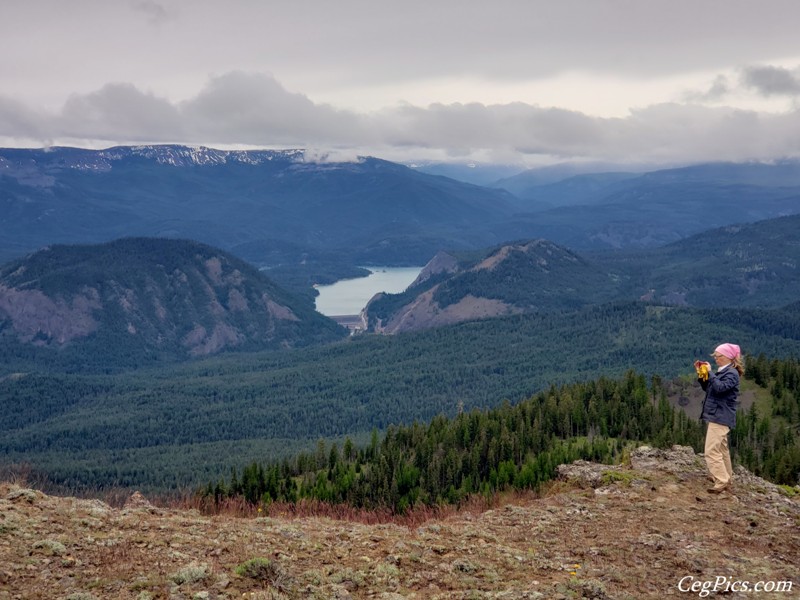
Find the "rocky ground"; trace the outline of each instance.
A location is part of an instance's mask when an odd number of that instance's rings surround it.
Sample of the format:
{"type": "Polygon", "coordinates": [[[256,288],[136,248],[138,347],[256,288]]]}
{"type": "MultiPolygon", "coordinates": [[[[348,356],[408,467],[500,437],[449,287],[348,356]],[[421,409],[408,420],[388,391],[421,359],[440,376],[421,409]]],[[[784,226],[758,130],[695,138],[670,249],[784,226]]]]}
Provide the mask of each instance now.
{"type": "Polygon", "coordinates": [[[643,447],[633,452],[629,465],[614,467],[580,462],[561,467],[561,477],[543,497],[528,497],[480,514],[459,513],[412,528],[390,524],[372,525],[318,518],[287,519],[204,516],[198,512],[155,508],[138,495],[124,509],[115,509],[97,500],[53,497],[13,484],[0,484],[0,599],[263,599],[274,598],[481,599],[572,598],[627,599],[674,597],[704,597],[702,583],[719,581],[717,591],[729,588],[726,598],[800,598],[800,490],[776,487],[739,468],[733,492],[719,496],[709,495],[702,460],[686,447],[663,451],[643,447]],[[758,582],[791,582],[792,591],[755,593],[739,592],[745,580],[751,588],[758,582]]]}

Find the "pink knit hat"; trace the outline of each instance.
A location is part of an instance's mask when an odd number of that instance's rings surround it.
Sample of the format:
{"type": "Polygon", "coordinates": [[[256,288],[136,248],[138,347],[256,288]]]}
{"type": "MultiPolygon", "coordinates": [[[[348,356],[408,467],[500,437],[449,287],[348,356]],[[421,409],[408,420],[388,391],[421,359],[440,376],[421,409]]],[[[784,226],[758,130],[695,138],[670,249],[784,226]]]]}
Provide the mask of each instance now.
{"type": "Polygon", "coordinates": [[[731,360],[734,360],[741,355],[741,351],[739,346],[734,344],[728,343],[723,343],[716,348],[714,352],[720,354],[731,360]]]}

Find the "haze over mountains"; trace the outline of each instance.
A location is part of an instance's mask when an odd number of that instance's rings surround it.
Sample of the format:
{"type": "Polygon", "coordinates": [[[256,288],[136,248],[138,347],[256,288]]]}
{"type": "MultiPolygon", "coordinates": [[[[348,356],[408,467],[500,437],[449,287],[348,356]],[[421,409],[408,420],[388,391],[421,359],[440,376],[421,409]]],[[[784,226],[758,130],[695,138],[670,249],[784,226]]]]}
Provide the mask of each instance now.
{"type": "Polygon", "coordinates": [[[353,162],[314,162],[301,151],[227,151],[179,146],[144,146],[91,150],[53,148],[46,150],[0,149],[0,263],[53,243],[96,243],[133,235],[195,239],[235,253],[257,265],[299,264],[308,260],[325,260],[348,264],[422,265],[438,252],[483,248],[516,239],[543,238],[576,250],[658,246],[710,228],[792,214],[800,211],[800,168],[797,162],[766,164],[714,164],[642,173],[616,171],[574,175],[565,169],[527,172],[493,184],[507,188],[477,186],[370,157],[353,162]]]}
{"type": "Polygon", "coordinates": [[[305,162],[302,151],[252,151],[232,152],[177,146],[123,147],[100,151],[60,148],[45,150],[0,150],[0,203],[3,215],[0,225],[0,258],[8,259],[52,243],[95,243],[128,236],[174,237],[198,240],[237,253],[252,262],[265,263],[265,245],[278,261],[294,257],[297,247],[308,253],[341,253],[351,262],[425,263],[440,247],[480,246],[500,241],[487,225],[501,221],[515,212],[511,194],[422,173],[394,163],[372,158],[343,163],[305,162]]]}
{"type": "Polygon", "coordinates": [[[517,223],[518,231],[526,233],[516,237],[545,237],[574,249],[591,250],[629,248],[650,248],[672,242],[702,231],[726,225],[751,222],[797,213],[800,206],[800,162],[786,161],[772,164],[750,163],[714,163],[638,174],[615,172],[579,175],[550,184],[518,185],[534,174],[521,174],[518,181],[505,183],[520,196],[522,207],[526,205],[536,214],[522,216],[517,223]]]}
{"type": "Polygon", "coordinates": [[[652,250],[579,254],[546,240],[522,241],[458,257],[441,252],[426,267],[420,277],[402,294],[376,296],[365,309],[364,319],[372,331],[390,333],[435,327],[464,321],[522,313],[564,311],[607,302],[643,300],[660,304],[703,307],[747,307],[776,308],[800,299],[800,216],[794,215],[741,226],[730,226],[712,230],[652,250]]]}

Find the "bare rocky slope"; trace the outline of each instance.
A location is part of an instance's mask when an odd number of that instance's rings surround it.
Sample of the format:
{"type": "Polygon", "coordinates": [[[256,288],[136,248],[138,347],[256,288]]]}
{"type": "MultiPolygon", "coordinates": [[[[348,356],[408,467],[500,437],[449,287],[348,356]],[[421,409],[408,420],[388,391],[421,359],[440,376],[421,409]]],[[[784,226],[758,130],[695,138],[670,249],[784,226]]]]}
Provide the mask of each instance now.
{"type": "Polygon", "coordinates": [[[393,296],[380,293],[373,298],[361,314],[371,331],[388,334],[438,327],[468,321],[545,310],[574,309],[612,299],[615,291],[609,285],[609,275],[569,250],[547,240],[539,239],[503,245],[492,249],[479,259],[458,260],[447,253],[440,252],[427,264],[416,281],[402,294],[393,296]]]}
{"type": "Polygon", "coordinates": [[[195,510],[157,509],[136,493],[121,510],[99,501],[54,497],[10,483],[0,484],[0,599],[178,599],[287,598],[474,599],[592,598],[605,600],[700,596],[701,585],[714,586],[728,598],[797,598],[800,593],[800,501],[792,489],[779,488],[738,467],[732,493],[710,496],[702,459],[689,448],[675,446],[668,451],[639,447],[622,467],[581,462],[560,466],[560,477],[542,497],[524,496],[479,514],[464,511],[411,528],[391,523],[371,525],[320,518],[203,516],[195,510]],[[758,583],[776,587],[772,594],[743,592],[744,581],[753,590],[758,583]]]}
{"type": "Polygon", "coordinates": [[[800,226],[800,216],[792,215],[747,225],[729,226],[705,232],[653,250],[582,255],[551,241],[542,239],[510,243],[476,253],[452,255],[441,251],[425,267],[416,281],[403,294],[377,294],[362,313],[362,320],[374,331],[388,334],[442,326],[470,320],[534,312],[556,312],[616,301],[628,302],[640,300],[666,305],[708,308],[724,307],[777,309],[795,302],[800,292],[798,269],[800,253],[796,232],[800,226]]]}
{"type": "Polygon", "coordinates": [[[284,291],[251,265],[221,250],[192,241],[150,238],[127,238],[105,244],[85,246],[53,246],[0,267],[0,341],[58,349],[71,345],[89,354],[111,355],[115,352],[163,356],[204,356],[228,349],[256,349],[289,347],[343,336],[336,324],[315,312],[311,304],[284,291]]]}

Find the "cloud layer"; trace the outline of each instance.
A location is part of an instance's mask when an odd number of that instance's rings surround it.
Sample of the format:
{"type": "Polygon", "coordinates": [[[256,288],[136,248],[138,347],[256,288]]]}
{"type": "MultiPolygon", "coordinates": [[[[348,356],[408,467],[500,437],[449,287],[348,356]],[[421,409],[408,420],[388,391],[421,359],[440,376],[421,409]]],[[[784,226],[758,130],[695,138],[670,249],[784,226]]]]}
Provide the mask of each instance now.
{"type": "MultiPolygon", "coordinates": [[[[771,114],[694,104],[661,104],[634,111],[626,118],[598,118],[578,112],[519,103],[484,105],[479,103],[396,107],[370,113],[358,113],[315,103],[303,94],[289,92],[270,75],[233,72],[214,78],[192,99],[175,103],[140,90],[129,84],[109,84],[92,93],[72,96],[57,113],[37,110],[0,96],[0,131],[8,138],[41,144],[132,143],[182,143],[229,146],[300,147],[339,149],[352,148],[383,156],[474,158],[478,156],[520,160],[542,158],[661,162],[688,162],[710,160],[762,160],[800,155],[800,111],[771,114]]],[[[756,68],[744,71],[741,81],[767,95],[800,93],[800,80],[793,72],[772,68],[756,68]]],[[[717,82],[721,95],[729,89],[717,82]]]]}
{"type": "Polygon", "coordinates": [[[797,155],[800,76],[796,23],[800,20],[800,4],[794,0],[677,2],[670,0],[498,0],[492,3],[455,0],[368,3],[361,0],[311,3],[195,0],[128,0],[124,2],[38,0],[8,4],[0,21],[0,139],[2,145],[68,144],[94,147],[126,143],[184,143],[223,146],[312,147],[321,152],[358,152],[396,159],[455,158],[533,163],[567,159],[666,161],[765,159],[797,155]]]}

